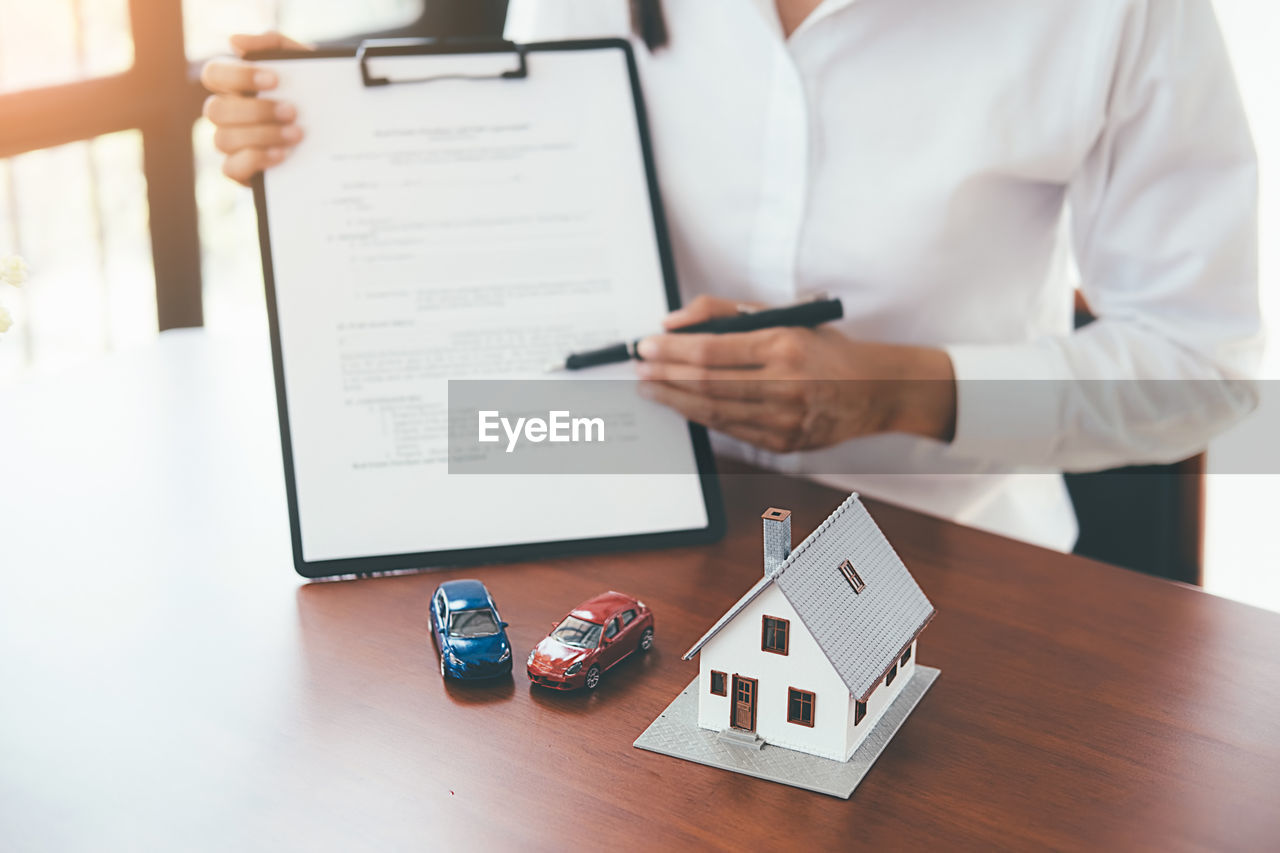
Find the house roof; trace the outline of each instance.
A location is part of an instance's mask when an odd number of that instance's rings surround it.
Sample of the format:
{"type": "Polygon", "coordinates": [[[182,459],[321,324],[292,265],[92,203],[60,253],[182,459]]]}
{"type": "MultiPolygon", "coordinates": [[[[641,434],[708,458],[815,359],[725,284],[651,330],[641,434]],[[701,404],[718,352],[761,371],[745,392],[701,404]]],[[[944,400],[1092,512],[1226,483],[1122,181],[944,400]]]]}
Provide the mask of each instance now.
{"type": "Polygon", "coordinates": [[[931,620],[935,610],[855,493],[851,495],[772,572],[763,576],[683,657],[690,659],[773,583],[779,587],[853,696],[864,702],[900,655],[931,620]],[[866,585],[857,594],[838,567],[847,558],[866,585]]]}

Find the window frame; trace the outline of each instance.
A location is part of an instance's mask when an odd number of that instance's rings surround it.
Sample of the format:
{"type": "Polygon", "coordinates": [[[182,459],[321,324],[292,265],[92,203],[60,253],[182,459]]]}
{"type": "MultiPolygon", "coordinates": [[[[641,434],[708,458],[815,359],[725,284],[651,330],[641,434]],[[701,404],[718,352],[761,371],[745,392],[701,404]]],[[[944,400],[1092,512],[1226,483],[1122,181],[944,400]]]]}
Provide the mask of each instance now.
{"type": "Polygon", "coordinates": [[[186,59],[181,0],[129,0],[130,33],[134,55],[133,65],[123,72],[67,83],[0,94],[0,113],[6,117],[0,128],[0,159],[129,130],[141,132],[158,326],[160,330],[203,325],[201,253],[196,195],[196,170],[193,131],[207,93],[199,83],[199,66],[186,59]]]}
{"type": "Polygon", "coordinates": [[[814,728],[816,721],[816,692],[808,691],[793,687],[788,687],[787,706],[787,722],[793,724],[814,728]],[[808,704],[809,718],[807,722],[801,718],[792,718],[792,700],[797,698],[803,711],[805,699],[807,696],[808,704]]]}
{"type": "Polygon", "coordinates": [[[855,718],[854,723],[855,727],[861,723],[865,718],[867,714],[867,702],[863,701],[855,701],[855,718]]]}
{"type": "Polygon", "coordinates": [[[728,696],[728,676],[727,672],[716,670],[710,670],[709,691],[711,695],[724,696],[728,696]],[[716,690],[716,677],[719,676],[720,682],[720,690],[716,690]]]}
{"type": "MultiPolygon", "coordinates": [[[[187,59],[182,0],[127,0],[134,64],[123,72],[0,94],[0,160],[133,129],[141,133],[158,331],[204,325],[202,261],[196,186],[195,122],[200,119],[208,93],[199,81],[204,60],[187,59]]],[[[422,12],[410,26],[382,33],[356,34],[340,41],[352,43],[369,36],[437,35],[446,22],[443,11],[426,2],[422,12]]],[[[451,24],[466,29],[491,28],[485,2],[456,15],[451,24]]]]}
{"type": "Polygon", "coordinates": [[[898,672],[898,662],[895,660],[894,664],[890,668],[886,674],[884,682],[886,687],[892,684],[892,682],[896,679],[898,672]]]}
{"type": "MultiPolygon", "coordinates": [[[[762,615],[761,651],[784,656],[789,655],[789,641],[790,637],[789,620],[778,617],[762,615]],[[780,649],[768,646],[769,629],[771,621],[781,626],[782,643],[780,649]]],[[[778,629],[774,627],[774,637],[776,641],[778,634],[778,629]]]]}
{"type": "Polygon", "coordinates": [[[913,644],[909,644],[905,649],[900,659],[900,663],[903,667],[911,660],[912,654],[913,644]]]}

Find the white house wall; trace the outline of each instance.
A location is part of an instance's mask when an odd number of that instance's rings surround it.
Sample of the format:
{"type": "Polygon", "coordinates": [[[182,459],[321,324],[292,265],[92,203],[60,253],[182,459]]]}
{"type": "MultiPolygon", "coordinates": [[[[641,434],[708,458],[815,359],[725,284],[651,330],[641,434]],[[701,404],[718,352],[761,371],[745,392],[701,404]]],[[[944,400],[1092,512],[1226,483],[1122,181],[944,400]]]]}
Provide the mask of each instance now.
{"type": "Polygon", "coordinates": [[[754,679],[758,682],[756,733],[771,744],[838,760],[846,759],[847,732],[853,718],[848,690],[777,585],[768,588],[702,648],[699,657],[699,727],[718,731],[729,728],[734,674],[754,679]],[[761,650],[762,617],[766,615],[789,620],[789,654],[785,656],[761,650]],[[792,687],[816,694],[814,728],[787,722],[788,689],[792,687]],[[711,670],[726,672],[726,697],[710,694],[711,670]]]}
{"type": "Polygon", "coordinates": [[[844,754],[840,758],[846,761],[861,743],[894,699],[913,675],[916,661],[915,646],[913,641],[911,648],[912,654],[910,660],[904,665],[899,662],[898,671],[891,685],[885,686],[883,678],[868,698],[866,715],[861,722],[855,724],[856,717],[855,706],[857,701],[856,697],[850,696],[848,700],[847,736],[844,754]]]}

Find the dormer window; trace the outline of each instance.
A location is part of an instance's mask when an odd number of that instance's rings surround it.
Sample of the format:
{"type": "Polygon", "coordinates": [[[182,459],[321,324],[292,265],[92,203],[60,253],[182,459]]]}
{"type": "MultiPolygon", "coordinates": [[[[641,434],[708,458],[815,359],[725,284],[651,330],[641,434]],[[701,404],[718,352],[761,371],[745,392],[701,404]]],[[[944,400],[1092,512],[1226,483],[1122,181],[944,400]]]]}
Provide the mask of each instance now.
{"type": "Polygon", "coordinates": [[[839,570],[856,594],[860,594],[866,587],[866,583],[854,568],[849,560],[845,559],[839,566],[839,570]]]}

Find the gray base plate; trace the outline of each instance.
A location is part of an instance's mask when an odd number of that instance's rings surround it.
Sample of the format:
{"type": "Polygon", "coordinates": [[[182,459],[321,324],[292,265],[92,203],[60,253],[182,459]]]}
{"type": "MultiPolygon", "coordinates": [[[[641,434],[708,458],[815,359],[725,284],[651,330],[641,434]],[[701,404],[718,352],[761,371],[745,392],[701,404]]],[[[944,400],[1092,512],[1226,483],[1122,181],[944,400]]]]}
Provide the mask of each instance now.
{"type": "Polygon", "coordinates": [[[841,762],[767,744],[757,751],[721,742],[719,733],[697,727],[697,679],[687,686],[634,743],[635,747],[759,778],[842,798],[849,798],[898,730],[941,672],[936,668],[917,665],[911,680],[901,691],[848,761],[841,762]]]}

